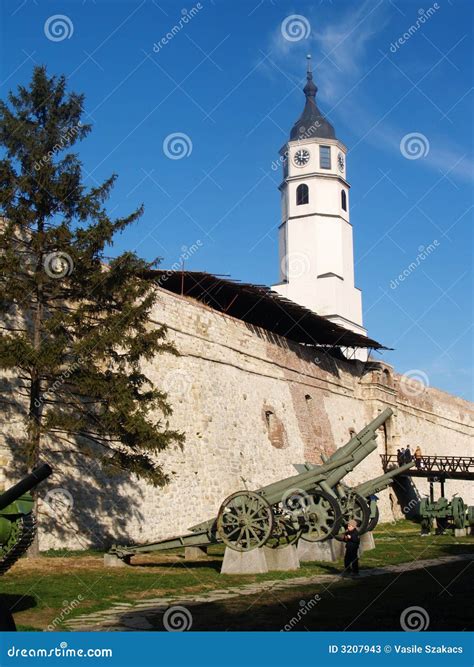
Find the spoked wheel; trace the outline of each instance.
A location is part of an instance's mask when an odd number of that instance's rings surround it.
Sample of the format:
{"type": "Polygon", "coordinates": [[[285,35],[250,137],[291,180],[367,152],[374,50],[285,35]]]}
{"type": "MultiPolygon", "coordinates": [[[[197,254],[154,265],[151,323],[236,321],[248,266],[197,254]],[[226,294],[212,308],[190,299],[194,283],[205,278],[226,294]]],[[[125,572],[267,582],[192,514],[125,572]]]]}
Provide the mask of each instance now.
{"type": "Polygon", "coordinates": [[[326,540],[335,535],[339,530],[342,524],[342,515],[337,500],[325,492],[319,489],[314,489],[305,500],[301,510],[301,516],[303,527],[302,539],[309,542],[317,542],[326,540]]]}
{"type": "MultiPolygon", "coordinates": [[[[374,516],[369,519],[369,522],[367,528],[367,532],[372,532],[375,528],[378,523],[380,515],[378,506],[376,505],[375,507],[375,511],[374,516]]],[[[369,505],[369,512],[371,511],[369,505]]]]}
{"type": "Polygon", "coordinates": [[[370,510],[365,499],[356,493],[352,493],[346,498],[340,500],[343,513],[343,522],[339,534],[334,535],[337,540],[342,541],[344,533],[344,528],[349,520],[354,520],[356,523],[356,527],[359,534],[363,534],[367,532],[370,519],[370,510]]]}
{"type": "Polygon", "coordinates": [[[466,510],[466,506],[462,498],[455,496],[452,500],[452,512],[454,527],[457,528],[464,528],[465,524],[466,510]]]}
{"type": "Polygon", "coordinates": [[[224,544],[235,551],[248,551],[264,545],[270,536],[274,527],[274,520],[272,508],[265,498],[254,492],[240,491],[229,496],[221,505],[217,519],[217,533],[224,544]]]}
{"type": "Polygon", "coordinates": [[[294,517],[279,508],[274,509],[274,526],[271,534],[265,546],[275,549],[282,548],[295,544],[300,538],[302,534],[302,529],[294,517]]]}

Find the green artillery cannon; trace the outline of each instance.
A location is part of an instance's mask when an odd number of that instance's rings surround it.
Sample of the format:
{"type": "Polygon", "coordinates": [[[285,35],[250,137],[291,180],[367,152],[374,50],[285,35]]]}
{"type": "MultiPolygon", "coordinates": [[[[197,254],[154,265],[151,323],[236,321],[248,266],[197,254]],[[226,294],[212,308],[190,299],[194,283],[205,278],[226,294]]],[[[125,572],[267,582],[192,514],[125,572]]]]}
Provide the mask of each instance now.
{"type": "Polygon", "coordinates": [[[437,524],[437,534],[441,534],[448,528],[464,528],[466,524],[467,507],[462,498],[454,495],[450,502],[446,497],[442,497],[435,501],[428,498],[421,499],[419,510],[419,514],[421,521],[422,533],[428,533],[431,531],[434,519],[437,524]]]}
{"type": "MultiPolygon", "coordinates": [[[[296,542],[301,538],[310,542],[323,541],[339,533],[345,517],[341,509],[341,499],[347,496],[345,489],[340,483],[344,476],[351,471],[376,448],[376,431],[393,413],[387,408],[321,465],[306,469],[301,473],[276,482],[254,491],[244,490],[235,492],[224,500],[216,517],[191,527],[191,534],[165,539],[155,543],[126,547],[114,545],[109,552],[125,560],[136,554],[171,549],[182,546],[205,546],[220,542],[237,551],[248,551],[265,545],[274,548],[280,548],[296,542]]],[[[368,515],[367,502],[361,497],[359,502],[368,515]]]]}
{"type": "MultiPolygon", "coordinates": [[[[379,519],[379,511],[377,503],[376,494],[385,489],[393,483],[395,477],[402,474],[415,465],[415,461],[412,461],[398,468],[394,468],[386,473],[350,489],[345,486],[346,498],[343,509],[344,521],[346,525],[348,520],[352,519],[357,522],[359,533],[363,533],[373,531],[377,524],[379,519]]],[[[335,537],[339,540],[339,535],[335,537]]]]}
{"type": "Polygon", "coordinates": [[[29,492],[53,473],[50,465],[44,464],[38,467],[16,484],[0,495],[0,575],[4,574],[27,550],[33,541],[36,531],[36,523],[33,511],[34,500],[29,492]]]}
{"type": "MultiPolygon", "coordinates": [[[[376,494],[383,490],[392,484],[395,477],[403,473],[415,465],[414,460],[398,468],[394,468],[386,473],[352,488],[341,482],[331,492],[337,499],[343,519],[341,527],[341,532],[350,520],[356,520],[357,529],[360,534],[374,530],[379,520],[379,510],[377,504],[376,494]]],[[[302,466],[295,466],[299,470],[308,470],[315,469],[315,465],[306,463],[302,466]]],[[[343,531],[340,533],[333,536],[337,539],[342,539],[343,531]]],[[[330,458],[324,460],[328,462],[334,460],[334,455],[330,458]]]]}

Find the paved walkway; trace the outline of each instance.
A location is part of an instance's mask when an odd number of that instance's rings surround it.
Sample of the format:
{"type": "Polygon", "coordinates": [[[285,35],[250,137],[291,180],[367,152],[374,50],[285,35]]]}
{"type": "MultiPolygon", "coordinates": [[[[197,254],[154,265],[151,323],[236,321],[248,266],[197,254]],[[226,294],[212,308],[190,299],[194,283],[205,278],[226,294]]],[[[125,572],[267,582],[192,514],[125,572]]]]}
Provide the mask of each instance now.
{"type": "MultiPolygon", "coordinates": [[[[70,630],[81,631],[123,631],[152,630],[156,627],[150,623],[147,616],[153,616],[164,613],[169,607],[178,605],[187,607],[249,595],[255,595],[268,590],[282,590],[294,587],[312,585],[320,583],[324,584],[342,580],[339,574],[331,575],[321,574],[310,577],[295,577],[290,579],[259,582],[246,585],[208,592],[198,596],[192,595],[170,596],[150,599],[138,604],[128,603],[118,603],[106,610],[79,616],[68,621],[66,625],[70,630]]],[[[474,554],[463,554],[456,556],[449,556],[415,561],[360,571],[360,578],[383,575],[392,573],[396,574],[461,561],[474,560],[474,554]]]]}

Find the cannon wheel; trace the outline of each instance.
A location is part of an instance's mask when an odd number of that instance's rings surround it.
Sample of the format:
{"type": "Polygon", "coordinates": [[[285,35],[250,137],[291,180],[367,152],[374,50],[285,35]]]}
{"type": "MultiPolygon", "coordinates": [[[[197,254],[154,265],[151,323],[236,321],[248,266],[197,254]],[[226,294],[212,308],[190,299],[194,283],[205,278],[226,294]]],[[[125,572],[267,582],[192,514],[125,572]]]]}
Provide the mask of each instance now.
{"type": "Polygon", "coordinates": [[[274,510],[274,525],[273,530],[265,546],[275,549],[282,548],[295,544],[300,538],[302,534],[302,527],[295,527],[294,519],[290,516],[281,513],[279,509],[274,510]]]}
{"type": "Polygon", "coordinates": [[[248,491],[239,491],[226,498],[220,507],[217,519],[217,532],[219,537],[225,545],[236,551],[248,551],[264,545],[272,533],[274,526],[274,518],[272,508],[266,499],[257,493],[248,491]]]}
{"type": "MultiPolygon", "coordinates": [[[[379,509],[377,505],[376,505],[374,517],[370,518],[369,521],[367,528],[367,532],[372,532],[375,528],[378,523],[380,515],[379,509]]],[[[369,507],[369,513],[370,511],[370,505],[369,507]]]]}
{"type": "Polygon", "coordinates": [[[366,499],[355,493],[349,496],[349,503],[346,509],[343,505],[343,522],[341,526],[343,531],[335,535],[335,539],[342,541],[344,533],[344,527],[349,520],[355,520],[357,524],[357,529],[360,535],[367,532],[370,519],[370,511],[366,499]]]}
{"type": "Polygon", "coordinates": [[[457,528],[464,528],[465,524],[466,507],[462,498],[458,497],[453,497],[452,502],[452,512],[454,527],[457,528]]]}
{"type": "Polygon", "coordinates": [[[309,500],[306,499],[302,508],[303,532],[301,536],[303,540],[310,542],[317,542],[326,540],[335,535],[341,527],[343,518],[337,500],[321,489],[315,489],[310,492],[309,500]]]}

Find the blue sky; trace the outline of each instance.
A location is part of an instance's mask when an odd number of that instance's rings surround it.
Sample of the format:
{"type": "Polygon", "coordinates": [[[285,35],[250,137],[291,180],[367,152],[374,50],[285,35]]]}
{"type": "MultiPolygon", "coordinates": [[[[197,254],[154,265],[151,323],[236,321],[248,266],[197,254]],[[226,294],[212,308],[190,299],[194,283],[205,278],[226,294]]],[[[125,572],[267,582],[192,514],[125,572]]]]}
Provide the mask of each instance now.
{"type": "Polygon", "coordinates": [[[3,93],[29,80],[34,63],[46,64],[50,73],[65,73],[71,89],[85,93],[87,114],[95,129],[79,148],[90,186],[116,172],[120,176],[109,207],[117,216],[145,203],[145,214],[139,223],[118,238],[113,253],[133,248],[146,259],[161,256],[165,268],[179,262],[184,250],[201,241],[185,268],[213,272],[268,285],[278,280],[279,171],[271,167],[302,109],[306,53],[312,52],[319,104],[348,148],[348,179],[351,184],[351,216],[355,244],[356,282],[363,292],[364,321],[370,335],[395,350],[382,356],[400,372],[419,377],[425,382],[469,399],[472,395],[472,185],[473,4],[467,0],[442,0],[436,3],[404,0],[357,2],[259,0],[180,2],[145,0],[2,0],[1,80],[3,93]],[[185,158],[169,159],[163,146],[166,138],[175,133],[185,134],[185,158]],[[399,145],[412,132],[422,135],[417,159],[408,159],[399,145]],[[282,21],[297,14],[301,32],[282,34],[282,21]],[[166,44],[161,41],[188,11],[188,19],[166,44]],[[418,264],[401,283],[396,278],[414,262],[418,264]],[[54,22],[44,25],[54,15],[61,15],[65,33],[54,22]],[[419,252],[433,245],[435,249],[422,260],[419,252]],[[418,20],[406,40],[398,42],[418,20]]]}

